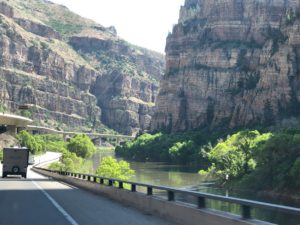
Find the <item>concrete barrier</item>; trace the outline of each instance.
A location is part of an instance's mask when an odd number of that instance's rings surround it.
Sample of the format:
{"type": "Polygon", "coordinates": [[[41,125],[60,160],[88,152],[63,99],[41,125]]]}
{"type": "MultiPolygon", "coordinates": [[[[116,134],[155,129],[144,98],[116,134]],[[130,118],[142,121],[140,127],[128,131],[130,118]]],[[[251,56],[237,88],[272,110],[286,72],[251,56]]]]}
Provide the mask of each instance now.
{"type": "Polygon", "coordinates": [[[274,224],[256,220],[243,220],[239,217],[235,215],[218,211],[207,209],[198,209],[191,205],[173,201],[171,202],[152,196],[148,196],[142,193],[136,192],[132,192],[128,190],[104,185],[97,183],[79,179],[68,176],[64,176],[46,171],[35,168],[33,168],[34,171],[44,175],[69,184],[109,198],[150,214],[156,215],[162,218],[177,223],[175,224],[190,225],[248,225],[252,224],[259,225],[272,225],[274,224]]]}

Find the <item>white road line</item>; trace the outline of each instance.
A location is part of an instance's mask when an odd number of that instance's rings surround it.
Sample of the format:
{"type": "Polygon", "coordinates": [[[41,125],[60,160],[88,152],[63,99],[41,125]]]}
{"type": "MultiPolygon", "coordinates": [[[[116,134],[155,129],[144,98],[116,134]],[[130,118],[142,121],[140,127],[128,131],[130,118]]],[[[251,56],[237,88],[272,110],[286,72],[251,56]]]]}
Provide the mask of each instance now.
{"type": "Polygon", "coordinates": [[[57,208],[70,223],[72,225],[79,225],[63,208],[42,188],[39,184],[32,180],[31,180],[36,187],[44,194],[53,205],[57,208]]]}

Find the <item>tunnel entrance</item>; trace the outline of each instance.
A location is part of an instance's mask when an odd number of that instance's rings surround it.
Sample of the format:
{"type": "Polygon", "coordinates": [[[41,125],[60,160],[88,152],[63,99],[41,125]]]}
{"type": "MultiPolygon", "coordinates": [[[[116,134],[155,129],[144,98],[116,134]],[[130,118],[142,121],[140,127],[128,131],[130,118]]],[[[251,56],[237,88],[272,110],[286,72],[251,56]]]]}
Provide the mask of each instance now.
{"type": "Polygon", "coordinates": [[[0,125],[0,134],[7,132],[7,127],[4,125],[0,125]]]}

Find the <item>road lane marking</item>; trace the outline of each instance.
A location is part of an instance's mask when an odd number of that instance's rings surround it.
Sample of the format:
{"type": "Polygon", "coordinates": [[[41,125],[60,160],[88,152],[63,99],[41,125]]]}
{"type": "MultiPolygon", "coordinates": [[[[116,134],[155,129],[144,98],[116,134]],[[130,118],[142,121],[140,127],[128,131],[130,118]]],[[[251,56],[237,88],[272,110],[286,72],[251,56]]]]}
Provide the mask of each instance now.
{"type": "Polygon", "coordinates": [[[44,190],[39,184],[32,180],[31,180],[34,185],[44,194],[47,198],[63,215],[71,224],[72,225],[79,225],[63,208],[44,190]]]}

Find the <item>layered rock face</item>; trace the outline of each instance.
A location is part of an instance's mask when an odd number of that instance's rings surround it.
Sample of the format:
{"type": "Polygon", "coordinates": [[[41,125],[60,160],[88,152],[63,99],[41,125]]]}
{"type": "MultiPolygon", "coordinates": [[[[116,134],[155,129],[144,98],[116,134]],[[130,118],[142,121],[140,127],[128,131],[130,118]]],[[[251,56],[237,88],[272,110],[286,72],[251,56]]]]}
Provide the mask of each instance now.
{"type": "Polygon", "coordinates": [[[159,80],[162,76],[164,67],[164,59],[162,55],[130,44],[118,37],[114,27],[104,27],[90,20],[81,17],[69,11],[66,7],[54,4],[48,1],[36,0],[2,0],[0,4],[0,93],[1,105],[6,107],[10,111],[16,113],[19,105],[28,104],[30,113],[36,124],[45,126],[60,127],[64,129],[85,128],[105,129],[100,122],[120,132],[131,134],[135,133],[142,129],[148,129],[153,110],[154,103],[158,90],[159,80]],[[104,111],[101,116],[101,107],[104,111]]]}
{"type": "Polygon", "coordinates": [[[90,86],[99,74],[94,70],[85,66],[69,61],[52,50],[46,42],[35,42],[34,36],[23,30],[12,19],[0,14],[0,30],[1,34],[0,43],[0,94],[1,104],[6,106],[11,112],[18,112],[18,105],[30,105],[30,111],[36,124],[61,128],[62,123],[70,127],[85,126],[90,123],[95,126],[100,125],[100,110],[95,97],[89,93],[90,86]]]}
{"type": "Polygon", "coordinates": [[[140,131],[144,131],[150,129],[150,122],[153,112],[156,97],[158,93],[159,81],[163,76],[164,61],[162,55],[157,53],[134,46],[134,47],[122,40],[103,39],[98,37],[74,36],[70,40],[70,44],[84,57],[89,61],[94,62],[93,66],[102,72],[102,76],[98,77],[96,82],[92,87],[92,93],[97,97],[98,103],[102,110],[102,114],[101,121],[106,124],[111,128],[125,134],[135,134],[140,131]]]}
{"type": "Polygon", "coordinates": [[[117,72],[113,72],[113,73],[99,77],[98,78],[95,84],[93,93],[97,96],[98,102],[102,110],[102,121],[106,124],[110,124],[112,128],[126,134],[135,134],[141,131],[149,130],[151,118],[154,112],[153,113],[155,99],[158,93],[158,85],[148,80],[139,79],[117,72]]]}
{"type": "Polygon", "coordinates": [[[282,118],[294,115],[299,115],[300,85],[299,79],[300,71],[300,2],[296,0],[280,0],[276,1],[262,0],[186,0],[184,5],[181,9],[179,21],[167,38],[166,53],[166,74],[162,80],[159,94],[156,103],[156,111],[152,121],[152,130],[166,129],[170,131],[183,131],[203,127],[242,127],[257,124],[271,124],[282,118]]]}

